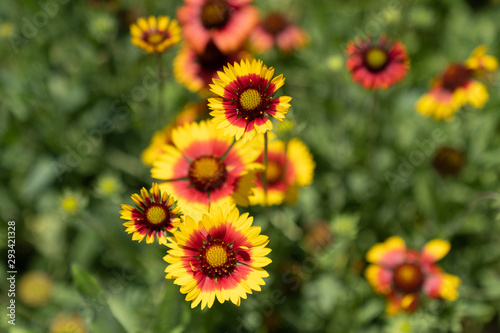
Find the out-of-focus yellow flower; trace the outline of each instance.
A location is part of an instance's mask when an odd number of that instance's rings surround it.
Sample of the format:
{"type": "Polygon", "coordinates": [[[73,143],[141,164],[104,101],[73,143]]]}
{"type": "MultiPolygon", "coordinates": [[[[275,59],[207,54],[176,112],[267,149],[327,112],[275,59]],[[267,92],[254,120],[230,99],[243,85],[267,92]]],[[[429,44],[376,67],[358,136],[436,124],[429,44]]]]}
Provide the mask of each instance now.
{"type": "Polygon", "coordinates": [[[84,321],[79,315],[75,314],[71,315],[63,314],[59,314],[53,321],[50,328],[49,333],[87,333],[84,321]]]}
{"type": "Polygon", "coordinates": [[[112,197],[118,195],[123,189],[123,185],[120,179],[114,175],[108,174],[100,176],[96,183],[95,190],[98,196],[103,197],[112,197]]]}
{"type": "Polygon", "coordinates": [[[87,204],[87,200],[82,194],[70,190],[66,190],[60,200],[60,206],[63,212],[68,215],[72,215],[76,214],[84,208],[87,204]]]}
{"type": "Polygon", "coordinates": [[[15,27],[12,23],[8,22],[7,22],[0,25],[0,37],[4,38],[8,38],[14,35],[15,31],[15,27]]]}
{"type": "Polygon", "coordinates": [[[52,280],[50,276],[44,272],[36,271],[32,271],[24,274],[21,278],[19,282],[19,296],[22,302],[32,307],[38,307],[43,305],[48,302],[52,295],[52,289],[53,285],[52,280]]]}
{"type": "Polygon", "coordinates": [[[141,17],[137,21],[130,26],[130,31],[132,36],[131,41],[134,45],[145,50],[149,53],[162,53],[170,47],[178,43],[181,39],[181,30],[177,21],[166,16],[159,16],[158,18],[154,16],[150,16],[147,20],[141,17]]]}
{"type": "Polygon", "coordinates": [[[338,71],[342,69],[344,64],[344,59],[341,55],[337,54],[330,56],[327,60],[327,67],[333,71],[338,71]]]}
{"type": "Polygon", "coordinates": [[[462,107],[468,104],[477,109],[483,108],[489,98],[489,94],[486,85],[475,78],[484,78],[486,74],[495,71],[498,67],[498,60],[494,57],[490,55],[486,55],[487,47],[483,45],[476,48],[468,59],[462,64],[458,63],[449,65],[441,76],[435,79],[430,90],[419,99],[416,103],[416,108],[419,113],[425,116],[432,116],[437,120],[447,120],[452,119],[457,111],[462,107]]]}

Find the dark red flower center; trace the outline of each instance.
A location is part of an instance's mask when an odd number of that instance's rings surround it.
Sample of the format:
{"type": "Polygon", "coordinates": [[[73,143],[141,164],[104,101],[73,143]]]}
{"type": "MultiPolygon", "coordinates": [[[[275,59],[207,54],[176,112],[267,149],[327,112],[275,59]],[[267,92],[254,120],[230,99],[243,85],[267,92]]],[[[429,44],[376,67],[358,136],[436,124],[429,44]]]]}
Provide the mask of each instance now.
{"type": "Polygon", "coordinates": [[[144,217],[143,222],[148,225],[150,229],[159,229],[165,226],[163,224],[170,222],[170,212],[168,208],[163,205],[154,203],[144,209],[143,215],[144,217]]]}
{"type": "Polygon", "coordinates": [[[197,61],[205,70],[212,71],[222,70],[223,66],[227,64],[229,58],[221,52],[211,40],[207,45],[204,52],[197,55],[197,61]]]}
{"type": "Polygon", "coordinates": [[[449,91],[453,91],[464,84],[471,79],[473,72],[469,69],[463,65],[459,64],[453,64],[448,67],[443,75],[442,80],[443,87],[449,91]]]}
{"type": "Polygon", "coordinates": [[[271,13],[264,19],[262,23],[264,30],[273,35],[277,35],[285,29],[288,25],[288,23],[284,16],[278,13],[271,13]]]}
{"type": "Polygon", "coordinates": [[[149,44],[151,44],[155,45],[160,43],[166,39],[166,37],[164,33],[156,31],[154,31],[146,34],[143,39],[149,44]]]}
{"type": "Polygon", "coordinates": [[[459,173],[465,163],[465,158],[464,153],[455,149],[448,147],[443,147],[438,150],[432,162],[435,169],[443,176],[451,175],[455,175],[459,173]]]}
{"type": "Polygon", "coordinates": [[[193,186],[200,191],[208,193],[218,189],[222,187],[226,180],[228,175],[224,162],[221,159],[214,155],[209,155],[205,156],[202,156],[193,161],[190,166],[188,177],[192,186],[193,186]]]}
{"type": "Polygon", "coordinates": [[[240,118],[244,118],[249,121],[262,117],[267,107],[265,97],[260,93],[258,89],[254,88],[246,88],[243,92],[239,93],[238,98],[236,102],[237,106],[237,110],[240,118]]]}
{"type": "Polygon", "coordinates": [[[419,266],[415,264],[411,263],[403,263],[395,268],[393,275],[393,280],[395,288],[404,293],[413,293],[419,291],[423,284],[424,280],[424,276],[419,266]]]}
{"type": "Polygon", "coordinates": [[[365,63],[368,68],[373,71],[378,71],[384,69],[387,64],[389,59],[386,51],[379,48],[372,48],[367,51],[366,52],[364,58],[365,63]]]}
{"type": "Polygon", "coordinates": [[[284,167],[283,163],[279,163],[274,161],[269,161],[267,167],[266,175],[267,179],[269,185],[273,185],[278,183],[283,180],[284,176],[285,176],[284,171],[284,167]]]}
{"type": "Polygon", "coordinates": [[[201,11],[201,20],[204,27],[208,29],[213,29],[211,28],[220,29],[225,25],[229,19],[230,10],[225,0],[212,0],[204,4],[201,11]]]}
{"type": "Polygon", "coordinates": [[[208,241],[204,241],[204,244],[199,251],[199,259],[201,270],[205,275],[213,278],[217,278],[225,276],[229,274],[233,271],[236,264],[236,257],[234,252],[232,249],[232,245],[219,239],[214,239],[209,237],[208,241]]]}

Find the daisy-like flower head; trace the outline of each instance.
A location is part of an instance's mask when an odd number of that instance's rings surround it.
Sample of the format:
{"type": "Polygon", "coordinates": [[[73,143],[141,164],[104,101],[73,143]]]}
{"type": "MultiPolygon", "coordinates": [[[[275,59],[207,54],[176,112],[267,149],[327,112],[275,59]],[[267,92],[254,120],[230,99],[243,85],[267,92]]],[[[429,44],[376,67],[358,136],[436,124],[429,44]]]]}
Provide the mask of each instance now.
{"type": "Polygon", "coordinates": [[[173,123],[166,126],[161,130],[154,133],[149,146],[145,149],[141,155],[141,159],[143,163],[151,167],[153,164],[160,155],[164,153],[163,148],[164,144],[172,144],[172,130],[177,127],[187,123],[191,123],[195,121],[205,119],[209,116],[207,103],[206,100],[199,102],[186,104],[184,108],[177,116],[173,123]]]}
{"type": "Polygon", "coordinates": [[[409,58],[405,46],[397,40],[393,42],[383,34],[379,38],[376,44],[371,36],[365,40],[357,40],[349,42],[346,51],[347,56],[346,67],[351,73],[353,80],[362,84],[365,89],[386,89],[400,81],[404,78],[410,66],[409,58]]]}
{"type": "Polygon", "coordinates": [[[177,16],[183,28],[184,37],[187,43],[199,53],[204,52],[208,43],[213,40],[218,49],[225,53],[229,52],[233,52],[239,49],[250,34],[252,30],[258,22],[258,10],[249,4],[254,0],[185,0],[185,4],[177,12],[177,16]]]}
{"type": "Polygon", "coordinates": [[[126,233],[133,233],[132,240],[136,240],[140,243],[146,236],[146,243],[150,244],[154,242],[156,236],[160,244],[167,245],[167,231],[172,232],[176,230],[181,221],[182,214],[179,207],[175,207],[176,203],[173,197],[160,190],[158,184],[153,183],[150,191],[151,196],[145,188],[141,188],[141,196],[134,194],[131,197],[136,204],[135,208],[129,205],[122,204],[121,219],[129,220],[122,225],[127,226],[126,233]]]}
{"type": "Polygon", "coordinates": [[[425,94],[417,101],[416,106],[417,111],[425,116],[432,116],[437,120],[445,120],[452,119],[457,111],[462,107],[468,104],[475,108],[483,108],[489,97],[488,91],[485,84],[475,79],[478,77],[484,78],[498,68],[498,60],[494,57],[490,55],[486,55],[487,50],[486,46],[480,46],[474,50],[470,58],[464,63],[455,63],[448,66],[442,75],[434,80],[430,91],[425,94]]]}
{"type": "Polygon", "coordinates": [[[289,21],[289,20],[285,15],[278,13],[271,13],[266,16],[254,30],[250,38],[253,49],[260,53],[268,51],[275,45],[282,51],[286,52],[290,52],[294,50],[299,49],[307,44],[308,36],[301,28],[289,21]]]}
{"type": "Polygon", "coordinates": [[[444,273],[435,262],[443,258],[449,251],[451,246],[448,241],[437,239],[429,241],[423,248],[421,252],[411,249],[407,249],[404,240],[397,236],[389,237],[384,243],[375,244],[367,253],[366,260],[370,263],[365,272],[365,276],[376,292],[385,295],[388,301],[386,309],[387,314],[395,314],[401,311],[411,312],[417,309],[420,296],[422,293],[430,298],[438,298],[452,301],[458,298],[457,289],[461,282],[457,276],[444,273]]]}
{"type": "Polygon", "coordinates": [[[172,194],[179,200],[179,204],[186,215],[198,216],[202,212],[207,212],[210,204],[221,204],[225,202],[235,203],[244,206],[248,205],[248,198],[256,170],[260,170],[262,166],[255,162],[261,151],[254,143],[244,144],[240,142],[233,143],[233,138],[224,136],[222,130],[218,130],[213,122],[204,121],[175,128],[172,132],[173,145],[163,146],[164,152],[154,164],[151,177],[167,181],[159,185],[165,190],[172,194]]]}
{"type": "Polygon", "coordinates": [[[232,63],[251,57],[246,51],[241,50],[225,54],[224,55],[211,40],[207,45],[203,52],[198,53],[186,43],[182,48],[180,52],[174,60],[174,74],[178,82],[182,84],[192,91],[205,95],[209,93],[209,84],[212,83],[213,78],[218,78],[217,72],[223,70],[223,66],[228,63],[232,63]]]}
{"type": "MultiPolygon", "coordinates": [[[[293,138],[287,144],[280,140],[270,141],[268,150],[267,181],[268,186],[267,191],[268,198],[267,205],[278,205],[283,203],[294,204],[297,200],[298,191],[299,187],[305,186],[311,184],[313,180],[315,164],[311,154],[307,146],[299,138],[293,138]]],[[[250,203],[254,205],[258,204],[265,205],[265,199],[262,181],[262,177],[257,174],[257,178],[254,182],[256,186],[253,190],[254,195],[250,197],[250,203]]],[[[262,163],[263,157],[263,149],[257,161],[262,163]]]]}
{"type": "Polygon", "coordinates": [[[263,133],[274,128],[269,116],[282,121],[290,106],[291,97],[283,96],[274,98],[274,94],[283,85],[285,80],[282,74],[274,78],[274,68],[265,66],[262,61],[253,59],[250,63],[247,59],[224,68],[224,72],[218,72],[219,78],[213,80],[214,84],[210,85],[211,91],[221,98],[210,98],[208,107],[212,110],[213,122],[217,123],[219,128],[225,129],[225,134],[246,141],[252,139],[256,134],[263,133]]]}
{"type": "Polygon", "coordinates": [[[181,39],[181,33],[180,28],[176,20],[172,20],[167,16],[160,16],[157,18],[153,16],[149,16],[147,20],[141,17],[134,23],[130,27],[130,31],[132,36],[131,41],[134,45],[145,50],[149,53],[162,53],[168,48],[178,43],[181,39]]]}
{"type": "Polygon", "coordinates": [[[201,220],[197,221],[188,216],[168,245],[170,249],[164,259],[169,264],[165,270],[167,279],[175,279],[174,283],[181,286],[180,292],[186,294],[186,301],[192,301],[191,306],[193,308],[200,304],[202,309],[206,306],[211,308],[216,298],[221,303],[229,300],[239,306],[241,298],[246,299],[252,290],[261,291],[260,285],[266,285],[263,279],[269,274],[262,268],[272,262],[265,256],[272,251],[265,247],[269,242],[268,237],[260,234],[261,228],[252,225],[253,218],[246,213],[240,216],[238,209],[227,204],[222,206],[212,206],[209,214],[203,216],[201,220]]]}

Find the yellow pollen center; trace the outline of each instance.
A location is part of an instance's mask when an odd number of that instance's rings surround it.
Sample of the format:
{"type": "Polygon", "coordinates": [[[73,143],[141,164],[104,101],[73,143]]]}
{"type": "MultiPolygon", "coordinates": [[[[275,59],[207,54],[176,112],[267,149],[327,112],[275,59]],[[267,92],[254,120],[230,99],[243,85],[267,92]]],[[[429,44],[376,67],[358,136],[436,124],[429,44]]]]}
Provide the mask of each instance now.
{"type": "Polygon", "coordinates": [[[164,38],[164,36],[162,34],[158,33],[154,33],[152,34],[147,36],[147,42],[151,44],[157,44],[161,42],[164,38]]]}
{"type": "Polygon", "coordinates": [[[365,56],[365,59],[370,69],[377,70],[382,68],[386,63],[388,58],[386,52],[382,50],[377,48],[373,48],[368,51],[365,56]]]}
{"type": "Polygon", "coordinates": [[[208,264],[212,267],[220,267],[224,265],[227,261],[227,255],[226,251],[222,246],[218,245],[214,245],[207,250],[206,255],[206,259],[208,264]]]}
{"type": "Polygon", "coordinates": [[[267,170],[266,175],[267,179],[270,184],[277,182],[280,178],[282,174],[282,169],[277,163],[269,162],[267,166],[267,170]]]}
{"type": "Polygon", "coordinates": [[[219,165],[218,161],[213,158],[201,158],[195,162],[194,167],[193,174],[197,179],[202,181],[210,180],[218,176],[219,172],[219,165]]]}
{"type": "Polygon", "coordinates": [[[242,107],[246,110],[253,110],[258,107],[261,103],[262,102],[262,98],[259,92],[255,89],[248,89],[243,92],[240,97],[240,103],[242,107]]]}
{"type": "Polygon", "coordinates": [[[397,272],[398,280],[399,278],[401,282],[407,283],[411,283],[415,279],[415,275],[418,274],[415,267],[411,266],[406,266],[404,265],[399,268],[397,272]]]}
{"type": "Polygon", "coordinates": [[[165,209],[159,206],[151,206],[153,207],[148,208],[146,215],[149,223],[156,224],[162,223],[165,220],[167,216],[166,215],[165,209]]]}
{"type": "Polygon", "coordinates": [[[77,201],[74,197],[71,197],[63,199],[62,204],[63,209],[67,212],[71,213],[76,211],[78,207],[78,205],[77,201]]]}

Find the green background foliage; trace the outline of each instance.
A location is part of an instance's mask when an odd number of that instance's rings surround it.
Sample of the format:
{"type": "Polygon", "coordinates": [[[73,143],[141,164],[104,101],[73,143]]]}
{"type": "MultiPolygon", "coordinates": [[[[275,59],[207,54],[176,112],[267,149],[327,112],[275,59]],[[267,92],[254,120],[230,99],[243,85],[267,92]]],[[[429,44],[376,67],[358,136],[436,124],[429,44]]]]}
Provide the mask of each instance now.
{"type": "MultiPolygon", "coordinates": [[[[285,11],[310,34],[309,46],[287,57],[275,50],[259,57],[287,78],[282,94],[294,97],[288,117],[297,123],[295,133],[311,148],[316,164],[314,184],[301,190],[297,205],[270,208],[268,219],[260,207],[248,209],[270,240],[272,264],[267,267],[270,274],[262,291],[251,295],[239,306],[215,303],[211,309],[192,309],[172,281],[164,278],[166,247],[133,242],[119,219],[120,203],[132,204],[130,195],[151,184],[150,170],[141,163],[139,156],[158,127],[156,120],[157,91],[144,83],[155,75],[155,58],[131,45],[128,24],[137,17],[151,14],[173,16],[183,1],[0,1],[0,204],[2,258],[7,258],[7,221],[16,221],[16,250],[17,282],[28,271],[45,271],[51,276],[54,285],[51,299],[42,307],[31,307],[17,298],[16,327],[9,325],[4,314],[0,323],[0,331],[20,332],[46,332],[57,313],[78,313],[92,332],[498,332],[500,304],[500,256],[498,202],[500,124],[498,80],[489,87],[490,99],[483,110],[462,110],[451,122],[438,122],[418,115],[413,104],[448,63],[464,61],[477,45],[488,44],[492,55],[499,55],[500,6],[486,1],[444,0],[254,1],[263,14],[273,10],[285,11]],[[442,269],[463,279],[458,302],[424,300],[414,315],[385,316],[383,298],[375,294],[363,276],[366,250],[392,235],[401,235],[410,247],[419,248],[428,240],[439,237],[451,241],[453,250],[440,262],[442,269]],[[411,59],[411,69],[403,82],[377,95],[379,101],[372,112],[374,95],[353,82],[344,67],[344,49],[349,39],[384,33],[405,43],[411,59]],[[466,165],[458,176],[442,177],[431,166],[435,149],[445,145],[465,151],[466,165]],[[312,251],[307,240],[312,224],[325,221],[333,237],[312,251]],[[71,214],[61,208],[62,198],[76,197],[77,208],[71,214]]],[[[170,122],[187,102],[201,100],[168,75],[163,97],[170,122]]],[[[7,268],[0,270],[2,310],[7,306],[7,268]]],[[[178,45],[163,57],[169,74],[178,45]]]]}

